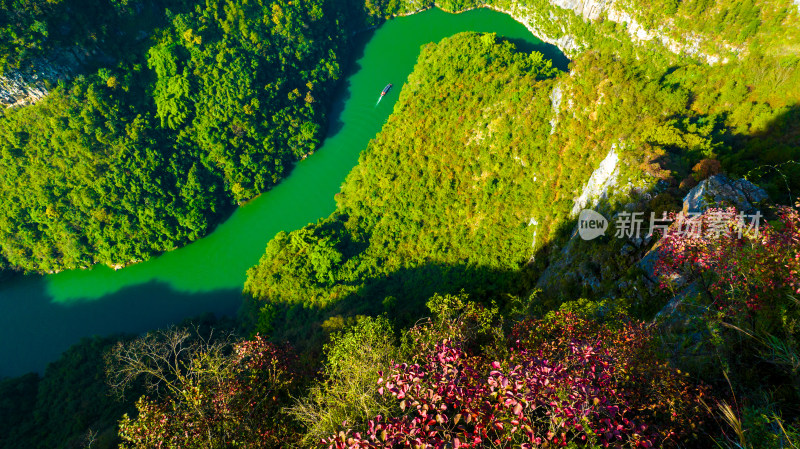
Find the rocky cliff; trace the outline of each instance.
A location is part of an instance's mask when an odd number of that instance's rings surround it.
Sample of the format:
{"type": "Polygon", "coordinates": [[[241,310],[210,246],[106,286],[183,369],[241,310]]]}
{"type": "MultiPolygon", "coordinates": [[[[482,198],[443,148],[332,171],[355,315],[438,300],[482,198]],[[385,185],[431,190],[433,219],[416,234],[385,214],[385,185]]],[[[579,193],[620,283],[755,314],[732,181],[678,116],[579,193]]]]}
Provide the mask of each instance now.
{"type": "MultiPolygon", "coordinates": [[[[705,50],[711,43],[710,39],[690,33],[676,33],[681,37],[675,38],[676,30],[670,20],[664,20],[657,29],[649,29],[638,22],[630,10],[622,6],[623,0],[490,0],[480,5],[509,14],[545,42],[556,46],[566,55],[572,57],[593,47],[591,40],[604,33],[597,33],[595,24],[607,20],[624,25],[629,40],[635,44],[655,45],[675,54],[693,57],[710,64],[726,61],[729,56],[744,50],[713,41],[714,48],[720,49],[720,53],[711,53],[705,50]]],[[[10,72],[0,78],[0,104],[7,106],[30,104],[47,95],[47,86],[62,80],[70,79],[81,67],[90,53],[86,50],[74,48],[60,51],[49,58],[39,59],[31,64],[32,69],[10,72]]],[[[427,2],[423,0],[405,0],[403,11],[419,11],[431,6],[448,7],[441,2],[427,2]]],[[[800,0],[795,1],[800,9],[800,0]]],[[[618,35],[611,40],[620,40],[618,35]]]]}
{"type": "Polygon", "coordinates": [[[31,104],[48,94],[48,87],[56,84],[61,80],[68,80],[78,73],[91,55],[98,52],[74,47],[56,52],[49,58],[41,58],[31,61],[30,68],[11,71],[0,77],[0,105],[5,107],[31,104]]]}
{"type": "Polygon", "coordinates": [[[713,41],[713,46],[720,49],[720,53],[712,53],[702,49],[712,45],[712,40],[689,32],[682,33],[679,39],[672,37],[674,25],[667,19],[656,29],[648,29],[637,21],[632,13],[626,10],[614,0],[519,0],[503,7],[491,2],[488,7],[507,13],[526,26],[534,34],[546,42],[557,46],[570,57],[591,48],[591,44],[583,35],[578,25],[598,23],[603,20],[607,20],[624,25],[630,40],[637,44],[654,43],[677,55],[692,57],[709,64],[725,63],[733,53],[740,53],[743,49],[713,41]],[[583,24],[579,24],[571,17],[565,17],[565,11],[582,20],[583,24]]]}

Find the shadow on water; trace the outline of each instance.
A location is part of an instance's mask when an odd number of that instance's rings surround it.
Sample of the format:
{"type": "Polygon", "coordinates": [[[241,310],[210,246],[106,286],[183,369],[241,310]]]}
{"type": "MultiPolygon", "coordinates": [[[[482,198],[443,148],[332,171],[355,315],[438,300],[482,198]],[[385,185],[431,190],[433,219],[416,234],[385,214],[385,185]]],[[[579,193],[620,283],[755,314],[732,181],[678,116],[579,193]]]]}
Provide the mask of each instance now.
{"type": "Polygon", "coordinates": [[[47,363],[57,359],[59,355],[82,337],[90,335],[108,335],[122,333],[139,333],[177,323],[204,310],[218,316],[234,315],[241,303],[241,293],[239,289],[221,290],[199,293],[184,293],[173,290],[166,283],[152,282],[125,288],[116,293],[104,297],[103,301],[77,300],[66,304],[53,302],[42,288],[45,284],[34,278],[26,280],[15,288],[25,288],[29,294],[26,301],[14,301],[13,296],[0,298],[0,307],[9,312],[0,316],[0,377],[15,376],[31,371],[42,372],[47,363]],[[33,285],[23,285],[33,281],[33,285]]]}
{"type": "Polygon", "coordinates": [[[508,38],[507,40],[515,45],[518,50],[528,53],[535,51],[542,53],[545,58],[549,59],[553,62],[553,66],[563,71],[568,71],[568,66],[571,61],[567,58],[557,46],[544,42],[533,43],[525,39],[513,38],[508,38]]]}
{"type": "Polygon", "coordinates": [[[329,108],[328,115],[329,124],[325,139],[331,138],[337,135],[345,125],[342,116],[348,100],[352,97],[352,88],[351,76],[359,72],[362,68],[361,64],[357,63],[364,57],[366,46],[375,34],[375,30],[368,30],[359,33],[354,37],[351,46],[351,50],[345,63],[346,68],[340,76],[340,80],[334,91],[332,106],[329,108]]]}

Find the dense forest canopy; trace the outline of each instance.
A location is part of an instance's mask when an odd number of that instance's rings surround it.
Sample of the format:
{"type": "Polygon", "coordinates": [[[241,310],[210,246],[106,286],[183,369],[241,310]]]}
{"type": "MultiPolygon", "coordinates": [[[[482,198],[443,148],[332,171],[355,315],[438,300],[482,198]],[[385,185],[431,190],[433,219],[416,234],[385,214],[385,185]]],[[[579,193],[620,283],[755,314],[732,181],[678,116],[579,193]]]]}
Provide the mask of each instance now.
{"type": "MultiPolygon", "coordinates": [[[[423,48],[416,70],[412,73],[395,107],[395,111],[377,138],[362,152],[359,164],[350,174],[337,198],[338,210],[332,217],[293,233],[279,235],[270,244],[259,266],[250,272],[246,291],[255,297],[276,304],[304,305],[314,308],[336,307],[338,302],[361,295],[367,280],[395,279],[381,295],[426,300],[427,285],[442,276],[458,284],[471,268],[487,271],[473,279],[476,284],[503,283],[491,271],[515,270],[521,261],[530,256],[531,230],[526,228],[533,201],[549,202],[546,192],[534,199],[540,184],[530,182],[539,172],[542,184],[547,185],[548,169],[542,165],[535,172],[527,167],[548,159],[546,147],[550,126],[546,119],[551,109],[547,95],[536,95],[552,87],[551,79],[557,72],[540,53],[517,53],[512,44],[493,35],[461,34],[423,48]],[[450,265],[461,265],[448,274],[437,270],[450,265]],[[409,293],[414,289],[421,290],[417,296],[409,293]],[[488,253],[478,248],[494,248],[488,253]]],[[[362,305],[381,308],[380,301],[362,305]]]]}
{"type": "Polygon", "coordinates": [[[157,252],[167,251],[204,235],[233,203],[242,202],[273,186],[287,173],[293,162],[313,151],[321,139],[330,92],[340,74],[340,54],[348,38],[345,6],[339,2],[274,2],[267,4],[209,1],[177,12],[166,9],[167,25],[155,29],[131,57],[55,88],[47,98],[30,107],[7,109],[0,113],[0,176],[2,203],[7,205],[0,214],[0,248],[7,267],[32,271],[49,271],[88,266],[97,263],[115,265],[145,259],[157,252]]]}
{"type": "MultiPolygon", "coordinates": [[[[87,55],[83,75],[55,87],[46,99],[30,107],[4,110],[0,119],[3,147],[0,157],[1,201],[10,205],[0,216],[0,269],[47,272],[96,264],[123,265],[181,246],[205,234],[233,205],[247,200],[270,188],[287,174],[294,161],[312,152],[321,141],[331,89],[338,78],[351,31],[377,23],[383,18],[432,6],[432,2],[390,1],[342,3],[322,0],[298,2],[117,2],[89,7],[80,0],[51,1],[13,1],[0,11],[4,71],[35,67],[42,62],[76,50],[87,55]],[[49,159],[55,157],[81,168],[74,171],[49,159]]],[[[627,58],[649,59],[639,70],[650,77],[677,65],[686,66],[673,75],[674,84],[688,88],[691,82],[700,98],[692,103],[706,126],[688,125],[708,132],[709,123],[727,122],[725,142],[737,141],[739,157],[727,161],[752,160],[756,151],[774,153],[765,159],[778,162],[791,144],[770,133],[756,140],[751,137],[768,126],[780,127],[796,113],[785,100],[797,96],[798,59],[791,50],[800,38],[788,25],[797,14],[789,4],[755,2],[717,6],[682,2],[674,8],[656,1],[641,5],[615,4],[615,8],[635,11],[634,17],[650,30],[656,26],[650,12],[666,10],[672,15],[663,30],[708,36],[724,22],[744,35],[723,35],[721,42],[747,49],[736,53],[726,70],[688,66],[654,41],[632,43],[623,26],[608,20],[598,24],[587,23],[569,12],[535,0],[513,3],[502,0],[494,2],[441,2],[436,5],[452,11],[485,5],[506,9],[526,8],[552,15],[535,26],[555,38],[569,32],[579,37],[580,46],[627,58]]]]}

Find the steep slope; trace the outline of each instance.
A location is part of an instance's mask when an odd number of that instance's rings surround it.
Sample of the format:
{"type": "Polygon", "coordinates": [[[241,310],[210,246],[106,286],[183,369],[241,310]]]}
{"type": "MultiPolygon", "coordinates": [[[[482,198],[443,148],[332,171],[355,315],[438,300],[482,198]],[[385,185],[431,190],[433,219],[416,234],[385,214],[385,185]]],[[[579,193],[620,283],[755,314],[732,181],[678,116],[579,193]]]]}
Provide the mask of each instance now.
{"type": "MultiPolygon", "coordinates": [[[[302,323],[315,325],[332,316],[385,311],[411,319],[420,302],[434,293],[467,289],[488,294],[526,294],[547,257],[533,258],[566,230],[575,199],[585,181],[613,146],[619,151],[618,186],[607,193],[614,198],[630,192],[638,197],[666,173],[650,162],[665,151],[650,138],[664,126],[664,117],[678,114],[686,108],[688,92],[668,86],[610,58],[589,54],[575,61],[572,72],[555,75],[539,54],[516,53],[511,45],[490,35],[461,34],[424,48],[416,68],[382,132],[368,146],[337,197],[337,212],[316,224],[288,234],[280,233],[269,245],[259,265],[250,271],[245,291],[253,299],[251,319],[259,320],[257,310],[268,304],[261,315],[265,332],[273,320],[286,331],[302,323]],[[559,108],[554,110],[551,95],[556,85],[563,98],[559,108]],[[274,317],[275,312],[294,309],[285,319],[274,317]],[[298,318],[311,313],[312,322],[298,318]]],[[[691,141],[700,148],[711,145],[710,138],[689,130],[671,129],[672,136],[691,141]]]]}

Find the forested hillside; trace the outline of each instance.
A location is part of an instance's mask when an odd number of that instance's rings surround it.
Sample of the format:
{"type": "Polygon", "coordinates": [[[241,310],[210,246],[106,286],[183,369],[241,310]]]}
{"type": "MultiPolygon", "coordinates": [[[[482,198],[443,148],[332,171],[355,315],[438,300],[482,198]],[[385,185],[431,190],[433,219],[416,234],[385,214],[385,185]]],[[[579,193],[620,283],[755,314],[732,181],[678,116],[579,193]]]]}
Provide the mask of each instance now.
{"type": "Polygon", "coordinates": [[[340,51],[347,42],[346,6],[336,2],[276,2],[260,5],[240,1],[223,5],[210,1],[194,8],[187,5],[166,14],[170,22],[153,30],[132,55],[116,64],[57,87],[46,99],[34,105],[0,111],[0,200],[5,205],[0,215],[0,249],[8,267],[32,271],[52,271],[101,263],[115,265],[145,259],[157,252],[167,251],[204,235],[231,205],[251,198],[274,185],[289,171],[292,163],[315,149],[322,137],[329,94],[340,74],[340,51]]]}
{"type": "MultiPolygon", "coordinates": [[[[337,79],[350,32],[378,22],[384,18],[433,6],[432,2],[369,2],[352,5],[325,1],[259,4],[207,2],[196,7],[187,2],[119,4],[88,8],[77,0],[13,3],[14,14],[2,13],[0,28],[5,35],[3,71],[28,67],[65,49],[84,48],[93,52],[84,75],[54,88],[46,100],[29,107],[3,110],[0,125],[3,143],[0,165],[2,203],[11,205],[0,214],[0,269],[47,272],[96,264],[123,265],[182,245],[206,234],[231,207],[265,191],[285,176],[294,161],[313,151],[321,140],[330,90],[337,79]],[[67,170],[66,160],[79,169],[67,170]]],[[[598,23],[544,1],[444,2],[436,5],[455,11],[485,5],[507,11],[575,56],[591,49],[628,60],[645,58],[649,63],[635,68],[648,76],[666,72],[668,67],[687,64],[658,39],[632,40],[616,13],[623,10],[649,30],[681,40],[695,32],[706,36],[698,48],[731,60],[725,71],[692,67],[676,85],[695,83],[703,96],[693,104],[705,123],[727,121],[732,135],[727,140],[748,138],[759,128],[784,126],[795,113],[784,100],[797,96],[798,59],[792,50],[800,38],[790,24],[798,14],[791,4],[708,5],[696,3],[631,5],[619,2],[601,10],[598,23]],[[654,11],[669,11],[670,20],[658,25],[652,18],[654,11]],[[737,32],[730,35],[717,32],[723,22],[737,32]],[[735,57],[715,50],[736,48],[735,57]],[[719,45],[706,46],[712,34],[719,45]]]]}
{"type": "MultiPolygon", "coordinates": [[[[492,35],[459,34],[438,45],[431,44],[423,49],[419,62],[396,106],[395,111],[379,136],[362,153],[359,164],[350,175],[337,198],[338,210],[332,217],[298,231],[279,235],[269,246],[261,264],[251,274],[245,291],[271,304],[324,309],[342,302],[352,311],[364,306],[376,311],[384,307],[406,309],[409,301],[426,299],[432,282],[462,284],[465,274],[478,269],[486,272],[469,277],[477,285],[503,284],[502,271],[513,270],[530,255],[531,230],[526,228],[529,215],[551,198],[546,189],[537,200],[533,194],[542,190],[533,179],[539,173],[541,185],[547,185],[549,165],[556,160],[548,157],[546,145],[550,128],[546,120],[551,108],[546,94],[556,71],[541,55],[516,53],[510,43],[498,40],[492,35]],[[382,307],[379,301],[357,299],[371,283],[386,284],[367,296],[390,297],[382,307]],[[540,169],[530,169],[541,160],[540,169]],[[488,253],[477,248],[494,248],[488,253]]],[[[278,315],[276,323],[288,322],[278,315]]]]}
{"type": "MultiPolygon", "coordinates": [[[[517,55],[507,42],[493,43],[493,36],[460,35],[424,49],[417,66],[382,132],[371,142],[337,197],[338,211],[329,218],[289,234],[280,233],[270,244],[259,265],[250,271],[245,291],[255,299],[253,311],[262,308],[259,330],[270,330],[270,322],[293,334],[306,335],[308,325],[368,311],[407,315],[434,292],[478,291],[490,296],[498,292],[521,294],[531,288],[540,269],[547,265],[548,251],[563,244],[559,236],[571,230],[570,211],[589,175],[612,150],[621,157],[619,180],[610,192],[611,202],[634,203],[646,211],[679,209],[677,199],[697,183],[690,169],[701,160],[719,160],[729,173],[757,178],[777,198],[787,199],[786,182],[798,186],[797,167],[785,167],[784,175],[752,168],[795,159],[800,149],[792,137],[796,123],[795,92],[800,79],[790,78],[779,95],[770,81],[731,77],[742,69],[736,65],[712,68],[691,64],[665,72],[652,66],[621,61],[600,52],[589,52],[573,60],[570,74],[555,72],[537,56],[517,55]]],[[[624,273],[625,259],[610,265],[624,273]]]]}

